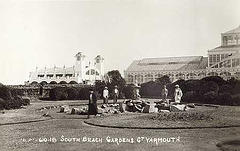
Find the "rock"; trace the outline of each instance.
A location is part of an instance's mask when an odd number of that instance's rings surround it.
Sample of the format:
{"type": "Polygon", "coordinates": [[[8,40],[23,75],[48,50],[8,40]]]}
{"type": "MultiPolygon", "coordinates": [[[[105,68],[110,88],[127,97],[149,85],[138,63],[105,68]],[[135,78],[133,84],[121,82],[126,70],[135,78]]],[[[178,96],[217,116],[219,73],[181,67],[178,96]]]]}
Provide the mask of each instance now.
{"type": "Polygon", "coordinates": [[[171,112],[168,110],[160,110],[160,112],[167,113],[171,112]]]}
{"type": "Polygon", "coordinates": [[[188,104],[186,105],[191,108],[195,108],[195,104],[193,103],[188,104]]]}
{"type": "Polygon", "coordinates": [[[80,114],[80,109],[76,108],[72,108],[70,114],[80,114]]]}
{"type": "Polygon", "coordinates": [[[150,105],[148,103],[143,109],[143,111],[141,112],[145,113],[149,113],[150,105]]]}
{"type": "Polygon", "coordinates": [[[70,112],[70,110],[69,106],[65,105],[63,106],[61,106],[60,110],[61,114],[63,112],[68,113],[66,112],[70,112]]]}
{"type": "Polygon", "coordinates": [[[100,108],[98,108],[98,114],[102,114],[106,111],[104,109],[100,108]]]}
{"type": "Polygon", "coordinates": [[[60,108],[60,113],[63,113],[65,108],[62,106],[60,108]]]}
{"type": "Polygon", "coordinates": [[[186,107],[186,105],[171,105],[170,107],[170,111],[176,112],[177,111],[185,111],[186,107]]]}
{"type": "Polygon", "coordinates": [[[154,103],[155,104],[150,104],[149,113],[154,113],[156,108],[155,109],[156,104],[154,103]]]}
{"type": "Polygon", "coordinates": [[[126,104],[122,103],[120,105],[119,111],[123,113],[124,112],[126,111],[126,104]]]}
{"type": "Polygon", "coordinates": [[[42,115],[45,117],[50,117],[49,113],[46,113],[42,115]]]}
{"type": "Polygon", "coordinates": [[[102,108],[106,108],[107,106],[108,105],[104,104],[100,107],[102,108]]]}

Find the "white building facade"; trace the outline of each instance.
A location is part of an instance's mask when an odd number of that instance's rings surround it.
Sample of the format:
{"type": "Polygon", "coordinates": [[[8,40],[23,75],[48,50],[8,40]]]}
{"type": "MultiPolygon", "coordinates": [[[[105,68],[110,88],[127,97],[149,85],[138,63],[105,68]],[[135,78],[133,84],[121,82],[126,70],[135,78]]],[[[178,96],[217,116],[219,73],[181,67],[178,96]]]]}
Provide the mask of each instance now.
{"type": "Polygon", "coordinates": [[[103,58],[99,55],[97,55],[93,61],[89,61],[83,53],[79,52],[75,55],[75,63],[73,67],[60,67],[48,68],[40,69],[36,68],[36,71],[30,72],[29,81],[29,83],[36,83],[55,84],[93,84],[98,80],[102,81],[103,80],[104,72],[104,58],[103,58]]]}
{"type": "Polygon", "coordinates": [[[221,46],[208,51],[208,57],[198,56],[171,57],[167,58],[148,58],[140,60],[135,60],[124,72],[124,76],[126,80],[127,84],[136,83],[141,84],[149,81],[153,81],[165,75],[170,77],[171,81],[175,81],[181,79],[187,80],[190,79],[199,79],[203,78],[207,76],[219,76],[227,80],[233,77],[233,78],[240,79],[240,39],[239,41],[240,33],[240,25],[239,27],[227,32],[221,34],[221,42],[222,40],[221,46]]]}

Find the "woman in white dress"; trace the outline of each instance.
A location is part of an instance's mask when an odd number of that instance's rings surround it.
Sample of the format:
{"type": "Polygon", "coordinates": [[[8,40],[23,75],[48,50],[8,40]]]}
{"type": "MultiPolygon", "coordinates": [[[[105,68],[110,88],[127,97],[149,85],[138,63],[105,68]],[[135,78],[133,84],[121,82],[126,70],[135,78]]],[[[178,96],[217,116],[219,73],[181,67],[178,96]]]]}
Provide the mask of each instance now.
{"type": "Polygon", "coordinates": [[[180,103],[182,95],[183,95],[182,91],[179,86],[180,85],[175,85],[175,89],[174,94],[175,103],[180,103]]]}

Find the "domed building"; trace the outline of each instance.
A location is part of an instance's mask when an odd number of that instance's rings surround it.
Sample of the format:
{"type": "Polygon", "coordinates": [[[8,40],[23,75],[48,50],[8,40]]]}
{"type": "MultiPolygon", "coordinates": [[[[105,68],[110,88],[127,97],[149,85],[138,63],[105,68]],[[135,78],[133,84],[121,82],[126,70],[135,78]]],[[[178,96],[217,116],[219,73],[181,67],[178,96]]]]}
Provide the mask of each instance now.
{"type": "Polygon", "coordinates": [[[104,70],[104,58],[103,58],[99,55],[97,55],[93,61],[91,61],[87,60],[85,55],[83,53],[79,52],[75,55],[75,63],[73,67],[60,67],[48,68],[40,69],[36,68],[36,71],[30,72],[29,84],[30,83],[38,83],[59,84],[79,84],[77,83],[84,84],[93,84],[98,80],[103,80],[104,70]]]}
{"type": "Polygon", "coordinates": [[[125,79],[128,84],[135,83],[141,84],[149,81],[153,81],[165,75],[170,77],[171,81],[175,81],[181,79],[187,80],[190,79],[199,79],[203,78],[207,76],[220,76],[225,79],[229,79],[233,77],[233,78],[240,79],[240,39],[239,41],[240,33],[240,26],[237,28],[221,34],[221,40],[222,42],[220,46],[208,51],[208,57],[198,56],[187,56],[179,57],[157,58],[146,58],[141,60],[137,60],[133,61],[131,65],[124,72],[125,79]]]}

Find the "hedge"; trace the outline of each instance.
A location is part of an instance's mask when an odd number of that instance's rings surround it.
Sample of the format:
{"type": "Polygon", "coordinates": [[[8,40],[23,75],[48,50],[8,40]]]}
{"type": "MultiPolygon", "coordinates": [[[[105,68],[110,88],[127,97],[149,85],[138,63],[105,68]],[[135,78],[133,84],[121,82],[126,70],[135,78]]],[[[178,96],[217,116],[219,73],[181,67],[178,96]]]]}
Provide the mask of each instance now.
{"type": "Polygon", "coordinates": [[[182,100],[183,102],[192,103],[196,103],[201,102],[201,96],[198,92],[194,91],[189,91],[187,92],[183,95],[182,100]]]}
{"type": "Polygon", "coordinates": [[[49,93],[49,96],[51,100],[62,100],[67,99],[68,95],[65,91],[67,89],[64,87],[54,87],[56,88],[51,89],[49,93]]]}
{"type": "Polygon", "coordinates": [[[132,99],[133,97],[133,89],[134,91],[133,85],[128,85],[124,87],[123,90],[124,95],[126,99],[132,99]]]}
{"type": "Polygon", "coordinates": [[[65,90],[65,91],[67,95],[67,99],[70,100],[74,100],[79,98],[79,92],[74,88],[69,88],[65,90]]]}

